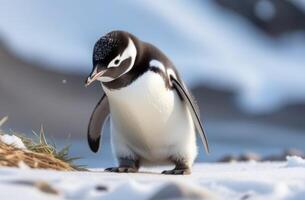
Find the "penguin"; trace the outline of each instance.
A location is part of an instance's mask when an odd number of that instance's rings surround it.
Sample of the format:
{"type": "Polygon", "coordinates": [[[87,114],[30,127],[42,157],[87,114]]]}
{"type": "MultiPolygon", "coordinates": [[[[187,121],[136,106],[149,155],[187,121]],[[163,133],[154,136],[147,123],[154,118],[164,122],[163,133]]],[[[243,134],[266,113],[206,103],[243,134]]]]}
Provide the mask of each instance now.
{"type": "Polygon", "coordinates": [[[95,44],[93,50],[93,68],[85,83],[86,87],[96,80],[100,82],[104,93],[94,110],[89,121],[87,136],[90,149],[94,152],[98,152],[103,126],[109,117],[110,121],[111,143],[113,153],[118,163],[117,167],[106,168],[104,171],[124,173],[137,172],[141,166],[149,166],[173,164],[175,168],[161,172],[165,174],[190,174],[192,166],[197,155],[196,132],[198,133],[205,147],[206,152],[209,153],[209,147],[207,138],[200,120],[199,111],[194,99],[187,88],[174,65],[164,53],[152,44],[142,41],[130,33],[123,31],[112,31],[100,38],[95,44]]]}

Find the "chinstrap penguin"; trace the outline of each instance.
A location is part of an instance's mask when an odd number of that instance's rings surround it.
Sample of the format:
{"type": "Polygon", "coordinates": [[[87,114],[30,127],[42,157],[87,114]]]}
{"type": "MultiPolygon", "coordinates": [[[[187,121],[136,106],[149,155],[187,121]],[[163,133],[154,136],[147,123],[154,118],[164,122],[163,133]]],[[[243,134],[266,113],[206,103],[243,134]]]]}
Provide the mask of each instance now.
{"type": "Polygon", "coordinates": [[[112,31],[99,39],[96,43],[93,50],[93,68],[86,82],[86,86],[97,80],[101,82],[104,94],[92,113],[88,128],[88,142],[92,152],[97,152],[99,147],[103,125],[110,115],[110,125],[112,149],[118,163],[118,167],[107,168],[106,171],[115,172],[137,172],[140,166],[147,165],[174,164],[175,169],[162,171],[166,174],[190,174],[192,165],[197,155],[196,136],[196,131],[198,132],[207,152],[209,152],[208,142],[201,123],[198,108],[172,62],[156,47],[140,40],[132,34],[122,31],[112,31]]]}

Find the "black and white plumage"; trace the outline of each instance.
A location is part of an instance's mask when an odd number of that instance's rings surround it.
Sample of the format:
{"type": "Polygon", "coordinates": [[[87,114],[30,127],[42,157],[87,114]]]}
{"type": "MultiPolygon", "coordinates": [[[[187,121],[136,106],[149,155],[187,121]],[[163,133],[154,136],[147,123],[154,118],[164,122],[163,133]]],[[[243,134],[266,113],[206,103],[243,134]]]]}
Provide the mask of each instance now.
{"type": "Polygon", "coordinates": [[[196,129],[199,134],[207,152],[209,152],[208,142],[201,123],[197,107],[193,99],[172,63],[161,51],[151,44],[143,42],[131,34],[123,31],[114,31],[99,39],[94,47],[93,56],[93,68],[91,73],[87,80],[87,85],[96,80],[100,81],[105,93],[93,112],[89,123],[88,132],[88,139],[89,145],[92,151],[97,152],[101,136],[101,129],[108,116],[110,115],[112,148],[119,163],[119,167],[109,168],[105,170],[117,172],[136,172],[141,165],[172,163],[176,166],[173,170],[164,171],[165,174],[188,174],[197,155],[196,138],[196,129]]]}

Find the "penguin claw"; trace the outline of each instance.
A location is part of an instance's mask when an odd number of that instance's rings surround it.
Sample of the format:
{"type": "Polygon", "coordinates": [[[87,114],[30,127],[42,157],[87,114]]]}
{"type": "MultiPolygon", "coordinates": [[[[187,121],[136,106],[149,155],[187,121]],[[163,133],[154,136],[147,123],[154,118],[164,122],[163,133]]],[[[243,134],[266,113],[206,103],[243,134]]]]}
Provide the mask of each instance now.
{"type": "Polygon", "coordinates": [[[137,169],[129,167],[109,167],[111,168],[106,168],[105,171],[108,172],[124,173],[134,173],[138,171],[137,169]]]}
{"type": "Polygon", "coordinates": [[[163,174],[168,175],[187,175],[191,174],[191,170],[189,169],[174,169],[172,170],[165,170],[161,173],[163,174]]]}

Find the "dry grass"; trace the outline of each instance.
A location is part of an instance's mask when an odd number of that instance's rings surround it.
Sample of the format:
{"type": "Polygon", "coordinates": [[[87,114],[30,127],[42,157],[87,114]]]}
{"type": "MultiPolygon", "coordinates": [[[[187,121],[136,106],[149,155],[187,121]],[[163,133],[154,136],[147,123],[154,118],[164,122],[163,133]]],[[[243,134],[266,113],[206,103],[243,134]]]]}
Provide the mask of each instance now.
{"type": "Polygon", "coordinates": [[[36,152],[19,149],[14,147],[10,145],[8,145],[0,141],[0,166],[15,167],[19,167],[23,161],[23,163],[24,163],[31,168],[50,169],[65,171],[71,171],[76,170],[72,167],[67,163],[60,160],[49,154],[40,153],[36,153],[36,152]]]}
{"type": "MultiPolygon", "coordinates": [[[[31,139],[21,134],[11,131],[10,130],[10,134],[18,136],[22,140],[25,145],[27,149],[26,150],[17,148],[12,145],[8,145],[4,143],[0,140],[0,166],[18,167],[22,164],[25,164],[31,168],[48,169],[52,169],[56,170],[65,171],[86,170],[81,166],[73,165],[73,161],[77,159],[69,156],[69,146],[65,147],[59,151],[57,151],[55,145],[52,145],[47,142],[42,126],[39,134],[34,133],[36,140],[31,139]]],[[[0,127],[7,119],[7,117],[0,120],[0,127]]],[[[4,132],[0,130],[0,134],[8,134],[4,132]]]]}

